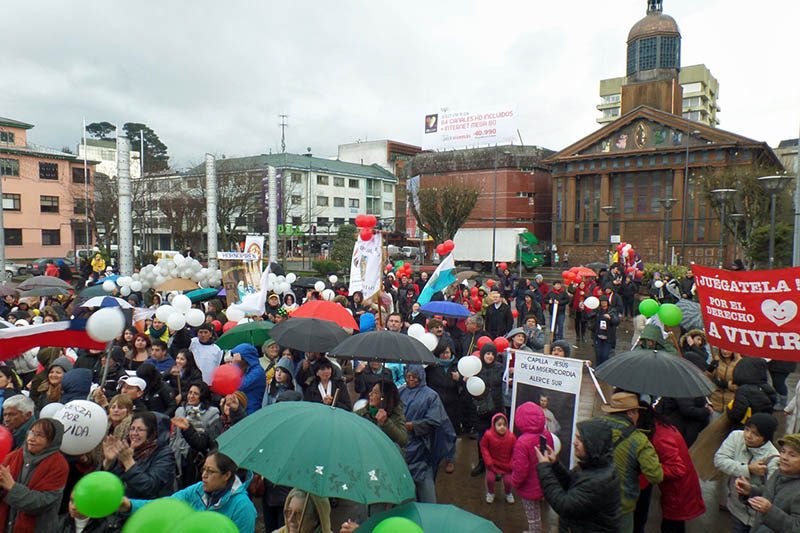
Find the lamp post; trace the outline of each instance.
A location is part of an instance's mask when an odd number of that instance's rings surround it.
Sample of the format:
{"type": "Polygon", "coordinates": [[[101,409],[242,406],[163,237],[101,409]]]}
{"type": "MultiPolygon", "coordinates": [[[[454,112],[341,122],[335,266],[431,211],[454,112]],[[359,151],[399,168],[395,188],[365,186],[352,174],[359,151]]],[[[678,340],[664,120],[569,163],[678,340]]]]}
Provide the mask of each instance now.
{"type": "Polygon", "coordinates": [[[733,213],[728,216],[733,221],[734,231],[734,258],[738,257],[738,227],[740,223],[745,217],[745,215],[740,213],[733,213]]]}
{"type": "Polygon", "coordinates": [[[663,208],[665,213],[664,224],[664,265],[671,263],[670,258],[669,250],[670,232],[671,228],[670,219],[670,213],[678,201],[676,198],[667,198],[665,199],[659,199],[658,202],[663,208]]]}
{"type": "MultiPolygon", "coordinates": [[[[498,191],[497,193],[498,183],[498,161],[499,153],[495,145],[494,173],[493,182],[493,209],[492,218],[493,222],[492,231],[492,264],[491,271],[493,274],[497,274],[496,263],[496,241],[497,219],[497,199],[498,191]]],[[[506,150],[502,153],[507,156],[511,154],[511,151],[506,150]]]]}
{"type": "Polygon", "coordinates": [[[777,175],[773,176],[758,177],[758,181],[761,186],[770,196],[770,220],[769,243],[769,268],[772,269],[774,265],[775,226],[776,210],[776,198],[777,194],[783,191],[788,184],[792,181],[791,177],[783,175],[777,175]]]}
{"type": "Polygon", "coordinates": [[[710,192],[711,196],[719,203],[720,207],[721,224],[720,225],[719,252],[719,268],[723,268],[724,256],[724,246],[725,224],[725,214],[727,202],[730,200],[737,191],[736,189],[715,189],[710,192]]]}
{"type": "Polygon", "coordinates": [[[689,175],[689,155],[690,139],[692,135],[696,135],[701,132],[698,130],[689,130],[690,122],[687,118],[686,146],[685,155],[682,198],[681,241],[681,261],[685,261],[686,254],[687,229],[686,231],[688,214],[687,209],[688,204],[687,202],[689,175]]]}
{"type": "MultiPolygon", "coordinates": [[[[604,213],[607,216],[609,232],[609,244],[611,244],[611,237],[613,233],[613,226],[612,221],[613,214],[617,211],[617,207],[613,205],[607,205],[600,208],[604,213]]],[[[611,262],[609,253],[609,258],[608,263],[612,263],[611,262]]]]}

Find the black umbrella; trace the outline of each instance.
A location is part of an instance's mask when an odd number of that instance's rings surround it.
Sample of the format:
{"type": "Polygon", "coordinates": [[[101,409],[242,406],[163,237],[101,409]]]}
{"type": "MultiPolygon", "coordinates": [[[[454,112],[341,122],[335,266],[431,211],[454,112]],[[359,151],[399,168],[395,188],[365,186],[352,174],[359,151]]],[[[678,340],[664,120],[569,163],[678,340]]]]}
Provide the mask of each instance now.
{"type": "Polygon", "coordinates": [[[675,398],[692,398],[710,395],[716,388],[697,367],[684,358],[664,351],[638,349],[617,355],[599,366],[596,371],[597,378],[626,391],[675,398]]]}
{"type": "Polygon", "coordinates": [[[291,318],[273,327],[270,331],[270,335],[281,347],[287,347],[307,352],[326,352],[337,345],[349,336],[347,332],[335,323],[321,319],[311,318],[291,318]]]}
{"type": "Polygon", "coordinates": [[[389,331],[375,331],[366,333],[358,334],[346,339],[337,346],[329,350],[329,355],[339,358],[351,358],[366,361],[373,361],[396,362],[415,364],[436,364],[436,360],[430,350],[421,342],[407,335],[389,331]]]}
{"type": "Polygon", "coordinates": [[[312,289],[315,287],[316,283],[321,281],[325,284],[325,288],[330,288],[331,286],[329,281],[321,278],[313,277],[299,277],[290,285],[294,286],[308,289],[312,289]]]}
{"type": "Polygon", "coordinates": [[[598,271],[604,269],[608,269],[608,265],[607,263],[599,262],[594,262],[586,265],[585,266],[593,270],[598,271]]]}
{"type": "Polygon", "coordinates": [[[17,287],[19,291],[23,291],[41,288],[59,287],[70,291],[73,287],[68,283],[56,277],[40,275],[29,278],[24,281],[17,287]]]}

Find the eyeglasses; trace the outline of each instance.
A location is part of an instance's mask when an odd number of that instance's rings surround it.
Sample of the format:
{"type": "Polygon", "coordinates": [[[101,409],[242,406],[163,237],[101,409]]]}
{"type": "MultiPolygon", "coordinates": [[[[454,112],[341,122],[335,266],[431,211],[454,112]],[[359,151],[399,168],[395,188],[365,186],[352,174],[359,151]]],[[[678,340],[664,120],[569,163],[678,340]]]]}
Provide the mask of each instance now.
{"type": "Polygon", "coordinates": [[[143,428],[132,426],[129,428],[129,432],[132,433],[147,433],[147,428],[143,428]]]}
{"type": "Polygon", "coordinates": [[[29,430],[28,435],[37,438],[42,438],[46,439],[47,435],[44,433],[36,431],[30,431],[29,430]]]}
{"type": "Polygon", "coordinates": [[[201,470],[201,474],[215,475],[220,474],[221,474],[221,472],[210,468],[204,468],[201,470]]]}

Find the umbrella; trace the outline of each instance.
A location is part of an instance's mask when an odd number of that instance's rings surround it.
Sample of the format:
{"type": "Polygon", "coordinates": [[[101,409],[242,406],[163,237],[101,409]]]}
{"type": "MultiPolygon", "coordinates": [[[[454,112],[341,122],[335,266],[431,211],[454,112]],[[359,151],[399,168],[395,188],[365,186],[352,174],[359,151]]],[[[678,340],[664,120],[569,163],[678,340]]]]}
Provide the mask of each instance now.
{"type": "Polygon", "coordinates": [[[608,265],[607,263],[599,262],[593,262],[586,265],[585,264],[586,267],[595,270],[593,271],[598,271],[604,269],[608,269],[608,265]]]}
{"type": "Polygon", "coordinates": [[[462,305],[453,302],[443,301],[432,301],[423,305],[420,309],[421,312],[428,316],[435,316],[437,315],[452,318],[461,319],[469,317],[471,312],[462,305]]]}
{"type": "Polygon", "coordinates": [[[18,290],[23,291],[34,289],[56,287],[62,288],[68,290],[72,289],[71,285],[57,277],[40,275],[29,278],[23,281],[17,288],[18,290]]]}
{"type": "Polygon", "coordinates": [[[282,346],[308,352],[327,352],[349,336],[342,328],[332,322],[316,318],[297,318],[293,317],[275,326],[269,334],[282,346]]]}
{"type": "Polygon", "coordinates": [[[593,270],[584,266],[579,266],[581,267],[578,267],[574,270],[575,274],[579,275],[583,277],[596,277],[597,273],[593,270]]]}
{"type": "Polygon", "coordinates": [[[131,309],[133,306],[123,299],[110,296],[95,296],[85,301],[80,307],[97,307],[101,308],[110,307],[119,307],[123,309],[131,309]]]}
{"type": "Polygon", "coordinates": [[[102,284],[98,285],[93,285],[86,288],[79,293],[79,298],[89,298],[99,296],[104,296],[110,294],[103,289],[102,284]]]}
{"type": "Polygon", "coordinates": [[[456,275],[456,279],[459,284],[466,280],[470,279],[478,275],[478,273],[474,271],[470,270],[465,270],[467,271],[458,272],[456,275]]]}
{"type": "Polygon", "coordinates": [[[10,295],[15,297],[18,293],[17,285],[9,282],[9,283],[0,284],[0,298],[10,295]]]}
{"type": "Polygon", "coordinates": [[[433,354],[420,341],[407,335],[389,331],[373,331],[352,336],[346,339],[338,345],[329,350],[329,355],[339,358],[352,358],[360,360],[366,360],[396,362],[416,364],[437,364],[433,354]]]}
{"type": "Polygon", "coordinates": [[[191,280],[179,278],[175,278],[168,280],[155,288],[155,290],[161,292],[178,291],[180,292],[193,290],[199,288],[199,285],[191,280]]]}
{"type": "Polygon", "coordinates": [[[291,313],[293,318],[317,318],[335,323],[343,328],[349,328],[358,330],[359,326],[350,311],[338,304],[333,302],[321,300],[313,300],[304,304],[291,313]]]}
{"type": "Polygon", "coordinates": [[[596,377],[612,385],[631,392],[676,398],[692,398],[710,395],[716,388],[694,364],[679,356],[664,351],[656,350],[637,349],[614,356],[596,369],[596,377]]]}
{"type": "Polygon", "coordinates": [[[218,295],[220,289],[212,288],[201,288],[185,293],[185,295],[194,303],[196,303],[208,300],[218,295]]]}
{"type": "Polygon", "coordinates": [[[700,304],[691,300],[685,299],[679,299],[676,305],[681,309],[682,315],[680,326],[686,330],[697,329],[704,329],[704,325],[700,308],[700,304]]]}
{"type": "Polygon", "coordinates": [[[65,296],[70,294],[69,290],[62,287],[54,286],[49,287],[39,287],[24,291],[21,295],[21,297],[60,296],[65,296]]]}
{"type": "Polygon", "coordinates": [[[395,516],[407,518],[421,527],[423,531],[457,531],[461,533],[481,533],[502,532],[493,522],[452,505],[409,502],[373,516],[359,526],[357,532],[369,533],[384,519],[395,516]]]}
{"type": "Polygon", "coordinates": [[[324,283],[326,288],[330,288],[330,283],[326,280],[321,278],[313,277],[299,277],[291,285],[303,288],[310,289],[314,288],[315,284],[320,281],[324,283]]]}
{"type": "Polygon", "coordinates": [[[219,451],[228,456],[239,466],[257,472],[275,484],[293,487],[324,497],[336,497],[367,504],[382,502],[398,503],[415,497],[415,486],[404,458],[399,449],[377,425],[351,412],[312,402],[281,402],[262,408],[233,426],[218,438],[219,451]]]}
{"type": "Polygon", "coordinates": [[[219,337],[215,344],[224,350],[229,350],[242,343],[250,344],[254,346],[261,346],[266,340],[271,339],[270,330],[276,325],[269,321],[253,321],[238,325],[232,328],[219,337]]]}
{"type": "Polygon", "coordinates": [[[114,274],[115,275],[111,275],[100,278],[90,283],[89,286],[97,285],[101,285],[106,281],[112,281],[116,282],[116,280],[120,278],[120,275],[114,274]]]}

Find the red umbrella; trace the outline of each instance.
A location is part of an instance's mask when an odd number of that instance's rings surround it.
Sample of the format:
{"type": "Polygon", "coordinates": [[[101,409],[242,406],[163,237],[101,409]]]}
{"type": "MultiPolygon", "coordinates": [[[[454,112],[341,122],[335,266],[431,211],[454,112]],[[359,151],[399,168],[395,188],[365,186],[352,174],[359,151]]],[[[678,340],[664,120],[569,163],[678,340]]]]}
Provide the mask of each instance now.
{"type": "Polygon", "coordinates": [[[575,268],[574,272],[579,275],[583,277],[596,277],[597,273],[591,269],[586,267],[580,266],[582,267],[579,267],[575,268]]]}
{"type": "Polygon", "coordinates": [[[349,311],[337,303],[323,300],[313,300],[304,304],[291,313],[291,317],[314,318],[333,322],[341,327],[359,330],[359,325],[349,311]]]}

